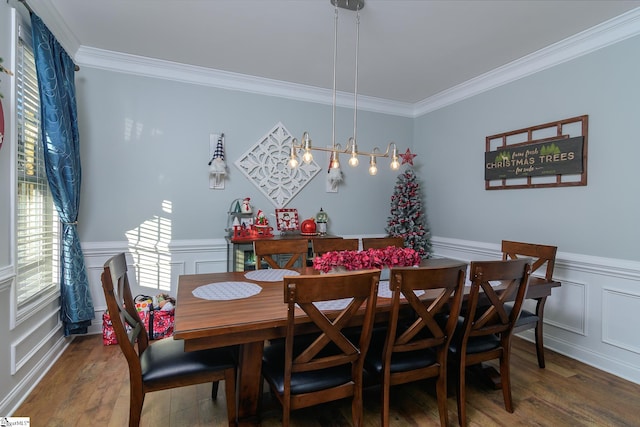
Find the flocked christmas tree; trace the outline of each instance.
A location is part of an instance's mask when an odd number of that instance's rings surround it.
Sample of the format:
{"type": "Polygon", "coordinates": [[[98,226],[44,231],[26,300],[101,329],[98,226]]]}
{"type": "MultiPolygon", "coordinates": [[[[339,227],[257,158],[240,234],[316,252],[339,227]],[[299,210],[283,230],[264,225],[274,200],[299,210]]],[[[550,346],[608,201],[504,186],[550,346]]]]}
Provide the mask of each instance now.
{"type": "Polygon", "coordinates": [[[403,174],[399,175],[391,199],[391,205],[390,216],[388,217],[386,231],[388,235],[394,237],[399,236],[405,238],[405,246],[412,248],[418,252],[422,258],[427,258],[431,250],[430,233],[422,205],[420,187],[413,169],[409,168],[403,174]]]}

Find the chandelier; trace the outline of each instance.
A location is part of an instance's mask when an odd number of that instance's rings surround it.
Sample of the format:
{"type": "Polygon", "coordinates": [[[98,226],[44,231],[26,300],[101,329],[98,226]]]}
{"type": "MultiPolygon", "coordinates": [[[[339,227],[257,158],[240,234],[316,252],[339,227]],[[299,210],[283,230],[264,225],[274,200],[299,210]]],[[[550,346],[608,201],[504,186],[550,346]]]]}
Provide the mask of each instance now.
{"type": "Polygon", "coordinates": [[[332,142],[331,147],[314,147],[308,132],[304,131],[300,143],[294,137],[290,151],[289,166],[293,169],[299,166],[298,151],[302,151],[302,161],[308,164],[313,160],[312,151],[330,152],[330,172],[340,172],[339,154],[345,154],[350,156],[348,162],[350,166],[355,167],[359,164],[359,156],[369,157],[369,175],[376,175],[378,170],[377,163],[377,158],[391,158],[390,169],[397,170],[400,165],[396,142],[389,143],[383,153],[377,146],[371,152],[359,151],[357,144],[357,108],[358,74],[359,28],[359,12],[364,6],[364,0],[330,0],[334,7],[334,48],[333,71],[332,106],[332,142]],[[338,35],[338,7],[356,11],[356,42],[355,65],[354,109],[353,130],[353,136],[348,139],[344,149],[340,144],[336,143],[335,132],[336,98],[336,70],[338,35]]]}

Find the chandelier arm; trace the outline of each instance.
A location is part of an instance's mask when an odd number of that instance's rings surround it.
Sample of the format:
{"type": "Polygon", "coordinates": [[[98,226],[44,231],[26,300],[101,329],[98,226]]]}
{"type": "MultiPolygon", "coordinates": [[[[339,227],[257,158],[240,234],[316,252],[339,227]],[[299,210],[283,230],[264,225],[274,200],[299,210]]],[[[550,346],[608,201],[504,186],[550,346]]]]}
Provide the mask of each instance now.
{"type": "Polygon", "coordinates": [[[387,146],[385,151],[384,152],[376,151],[379,149],[375,146],[372,152],[370,152],[358,151],[358,155],[366,156],[371,157],[371,156],[385,158],[390,157],[390,155],[393,151],[395,148],[397,151],[395,142],[390,142],[387,146]]]}
{"type": "MultiPolygon", "coordinates": [[[[342,149],[341,144],[336,144],[332,147],[329,148],[313,146],[310,146],[309,149],[313,151],[332,152],[336,152],[340,154],[352,154],[353,142],[351,137],[347,144],[345,149],[342,149]]],[[[392,142],[387,145],[385,152],[380,152],[376,146],[372,152],[357,151],[356,155],[369,157],[373,156],[376,157],[385,158],[390,157],[391,152],[396,148],[395,142],[392,142]]],[[[304,143],[296,144],[297,140],[295,138],[292,142],[292,147],[296,149],[306,149],[304,143]]]]}
{"type": "MultiPolygon", "coordinates": [[[[309,149],[312,151],[332,152],[336,152],[340,154],[350,154],[350,152],[348,148],[343,150],[340,145],[341,144],[336,144],[335,148],[333,147],[321,147],[311,146],[309,149]]],[[[297,150],[300,149],[304,149],[304,145],[300,144],[296,145],[292,144],[292,147],[297,150]]]]}

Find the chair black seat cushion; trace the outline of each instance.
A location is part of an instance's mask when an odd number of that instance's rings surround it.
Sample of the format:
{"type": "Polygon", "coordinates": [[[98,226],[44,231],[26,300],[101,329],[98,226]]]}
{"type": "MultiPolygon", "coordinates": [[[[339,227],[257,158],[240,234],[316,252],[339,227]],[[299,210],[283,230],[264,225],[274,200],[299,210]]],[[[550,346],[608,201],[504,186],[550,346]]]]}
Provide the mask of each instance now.
{"type": "MultiPolygon", "coordinates": [[[[467,344],[466,354],[470,354],[484,352],[500,347],[500,340],[497,335],[491,334],[492,335],[469,337],[467,344]]],[[[462,331],[464,320],[464,318],[460,317],[451,343],[449,349],[451,354],[455,355],[459,354],[460,349],[458,348],[460,343],[458,338],[462,335],[462,331]]]]}
{"type": "MultiPolygon", "coordinates": [[[[291,378],[291,393],[295,395],[312,392],[337,386],[348,383],[352,381],[351,368],[351,363],[318,371],[300,372],[292,373],[291,378]]],[[[285,349],[284,342],[279,341],[270,345],[264,349],[262,371],[263,375],[278,393],[284,393],[284,371],[285,349]]],[[[331,352],[330,345],[326,349],[321,352],[323,357],[331,352]]],[[[299,350],[305,346],[293,345],[299,350]]],[[[294,347],[294,358],[296,351],[294,347]]]]}
{"type": "Polygon", "coordinates": [[[140,358],[143,382],[149,384],[155,381],[205,372],[219,371],[236,366],[232,350],[227,348],[188,352],[184,352],[184,341],[167,338],[155,342],[146,349],[140,358]]]}
{"type": "MultiPolygon", "coordinates": [[[[539,321],[539,316],[532,312],[522,309],[520,314],[516,322],[515,327],[518,327],[523,325],[535,323],[539,321]]],[[[514,306],[511,304],[505,304],[505,308],[509,314],[514,306]]]]}
{"type": "Polygon", "coordinates": [[[535,323],[539,321],[539,316],[536,315],[536,314],[526,310],[522,310],[518,319],[516,322],[516,327],[527,324],[531,324],[535,323]]]}
{"type": "MultiPolygon", "coordinates": [[[[467,348],[466,353],[469,354],[484,352],[500,347],[500,342],[499,338],[495,335],[486,335],[488,336],[474,337],[470,337],[467,343],[467,348]]],[[[458,342],[452,341],[449,349],[452,354],[458,354],[459,350],[458,346],[458,342]]]]}
{"type": "MultiPolygon", "coordinates": [[[[403,372],[418,369],[432,365],[437,362],[435,350],[431,349],[425,349],[421,350],[406,352],[396,352],[392,354],[390,369],[390,373],[403,372]]],[[[380,375],[382,372],[382,361],[383,352],[386,336],[386,331],[377,330],[372,338],[369,349],[365,358],[365,369],[369,374],[380,375]]]]}

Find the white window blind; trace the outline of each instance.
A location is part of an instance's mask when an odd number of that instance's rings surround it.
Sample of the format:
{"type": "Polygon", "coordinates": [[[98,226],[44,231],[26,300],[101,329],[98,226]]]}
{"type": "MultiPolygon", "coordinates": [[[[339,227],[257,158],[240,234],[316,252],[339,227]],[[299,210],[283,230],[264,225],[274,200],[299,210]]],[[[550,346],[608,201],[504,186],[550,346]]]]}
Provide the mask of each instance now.
{"type": "Polygon", "coordinates": [[[30,33],[26,27],[20,24],[15,68],[16,72],[17,178],[16,244],[17,248],[17,300],[19,309],[34,302],[41,294],[57,289],[59,281],[59,222],[47,181],[42,151],[42,138],[40,124],[40,103],[34,57],[30,33]]]}

